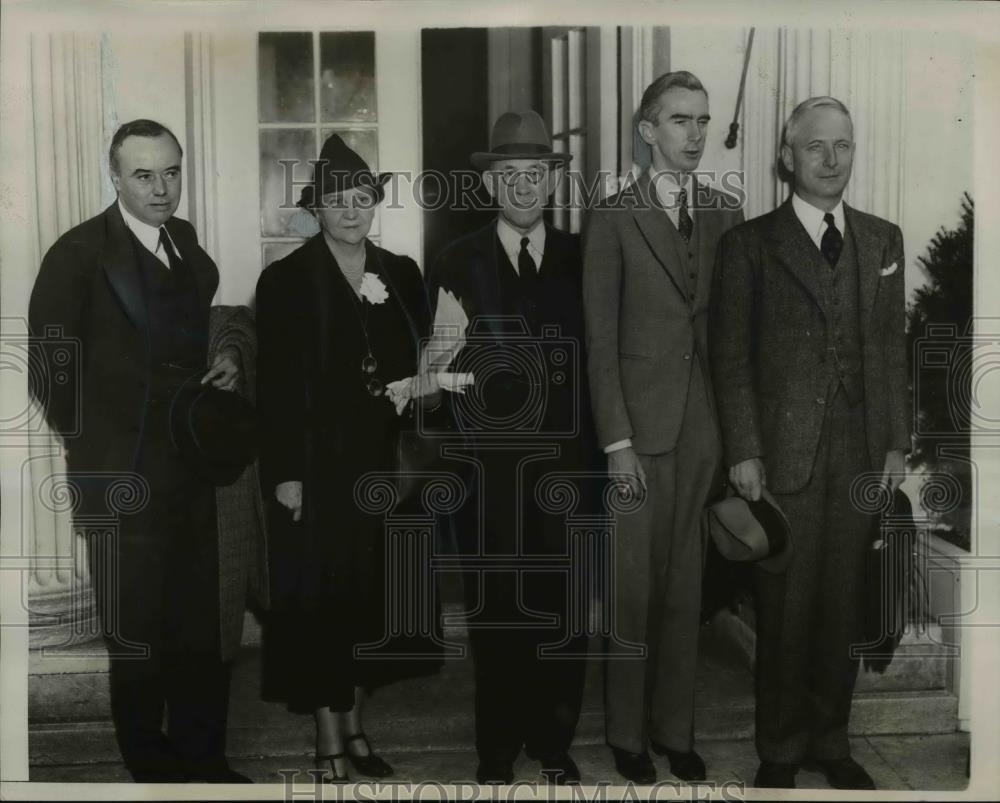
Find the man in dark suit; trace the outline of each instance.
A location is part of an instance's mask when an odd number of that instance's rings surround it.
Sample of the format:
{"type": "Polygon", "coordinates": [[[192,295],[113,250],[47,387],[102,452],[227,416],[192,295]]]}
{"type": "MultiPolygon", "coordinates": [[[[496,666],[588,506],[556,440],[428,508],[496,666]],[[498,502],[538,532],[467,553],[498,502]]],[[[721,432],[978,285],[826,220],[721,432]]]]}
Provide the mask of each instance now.
{"type": "Polygon", "coordinates": [[[644,91],[637,128],[651,149],[652,167],[621,193],[591,212],[584,235],[584,301],[589,375],[599,444],[607,455],[609,475],[622,482],[622,493],[640,502],[616,516],[614,617],[615,633],[609,644],[606,693],[606,730],[619,773],[636,783],[653,783],[657,777],[646,746],[668,756],[673,774],[687,781],[705,778],[705,765],[693,748],[693,702],[698,638],[703,548],[699,517],[717,479],[721,451],[707,365],[707,312],[716,247],[722,233],[742,219],[738,200],[701,185],[693,175],[701,160],[709,116],[707,92],[694,74],[682,71],[663,74],[644,91]],[[642,645],[645,656],[628,657],[632,645],[642,645]]]}
{"type": "Polygon", "coordinates": [[[210,303],[218,285],[218,268],[199,246],[193,226],[173,216],[180,200],[182,149],[173,134],[158,122],[138,120],[122,125],[110,143],[110,167],[118,198],[106,211],[65,233],[46,253],[33,289],[29,313],[31,329],[44,358],[44,338],[53,330],[79,344],[79,366],[61,366],[80,379],[79,389],[67,384],[33,388],[55,430],[65,437],[68,472],[82,494],[76,520],[106,512],[106,494],[113,482],[124,479],[139,488],[134,508],[121,514],[116,532],[89,538],[91,574],[110,657],[111,712],[124,762],[136,781],[247,781],[229,768],[224,754],[230,666],[220,658],[219,567],[214,486],[189,467],[171,444],[169,409],[179,387],[189,381],[210,382],[226,390],[235,387],[238,371],[233,355],[224,351],[206,374],[210,303]],[[167,735],[162,732],[164,705],[169,714],[167,735]]]}
{"type": "Polygon", "coordinates": [[[532,112],[502,114],[493,128],[490,150],[472,156],[500,212],[488,226],[449,245],[439,256],[428,278],[433,304],[441,288],[455,294],[469,320],[466,345],[453,369],[474,374],[476,387],[451,399],[454,419],[475,450],[474,492],[457,522],[459,548],[471,562],[464,576],[476,681],[476,740],[479,782],[511,782],[513,761],[522,748],[560,783],[580,781],[579,771],[568,753],[581,707],[586,639],[574,634],[569,615],[570,578],[560,557],[568,554],[565,518],[547,509],[538,497],[538,481],[548,473],[586,470],[593,447],[587,432],[590,418],[581,363],[583,331],[578,238],[543,223],[543,208],[554,191],[569,155],[554,153],[543,119],[532,112]],[[540,647],[557,643],[567,637],[560,649],[544,654],[540,647]],[[538,556],[550,556],[556,561],[546,571],[538,556]],[[546,626],[544,616],[555,614],[554,623],[546,626]],[[498,568],[480,570],[494,560],[498,568]]]}
{"type": "Polygon", "coordinates": [[[850,656],[851,644],[863,642],[863,583],[873,521],[852,502],[852,485],[864,472],[882,472],[882,481],[894,488],[902,481],[909,442],[911,409],[907,391],[903,242],[898,226],[846,206],[841,199],[851,173],[854,152],[853,125],[847,109],[833,97],[814,97],[798,105],[786,124],[781,147],[781,164],[793,176],[794,194],[777,209],[728,232],[720,246],[711,319],[712,365],[730,482],[747,499],[757,499],[766,484],[791,522],[795,554],[786,575],[757,572],[758,635],[756,744],[761,763],[755,785],[791,788],[802,761],[814,759],[835,788],[873,789],[872,779],[850,756],[847,728],[858,661],[850,656]]]}

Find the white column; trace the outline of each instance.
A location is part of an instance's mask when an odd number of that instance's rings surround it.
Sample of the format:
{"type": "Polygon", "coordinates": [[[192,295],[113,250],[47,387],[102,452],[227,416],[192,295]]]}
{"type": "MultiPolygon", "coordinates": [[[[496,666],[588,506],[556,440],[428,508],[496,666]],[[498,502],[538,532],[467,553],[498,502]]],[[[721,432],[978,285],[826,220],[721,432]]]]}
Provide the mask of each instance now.
{"type": "Polygon", "coordinates": [[[747,84],[743,116],[745,165],[748,192],[747,217],[753,217],[774,209],[787,195],[787,187],[779,180],[777,168],[781,128],[796,105],[811,96],[831,95],[842,101],[850,111],[854,122],[856,147],[853,175],[844,198],[849,205],[896,222],[900,220],[904,150],[905,42],[900,30],[757,29],[747,84]]]}
{"type": "MultiPolygon", "coordinates": [[[[187,122],[185,155],[190,219],[198,234],[201,245],[211,256],[216,257],[218,252],[217,175],[215,125],[215,97],[213,51],[213,35],[206,33],[186,33],[184,37],[186,90],[187,122]]],[[[228,277],[220,272],[219,295],[223,293],[222,284],[228,277]]]]}

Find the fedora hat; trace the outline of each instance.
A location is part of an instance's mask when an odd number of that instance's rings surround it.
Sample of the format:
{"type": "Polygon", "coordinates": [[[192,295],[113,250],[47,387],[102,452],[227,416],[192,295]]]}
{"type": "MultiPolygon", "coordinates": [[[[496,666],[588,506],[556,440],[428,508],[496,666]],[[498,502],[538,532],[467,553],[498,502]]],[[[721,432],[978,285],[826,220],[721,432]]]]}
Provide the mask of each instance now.
{"type": "Polygon", "coordinates": [[[331,193],[339,194],[353,188],[368,188],[373,190],[377,201],[381,201],[384,196],[384,185],[391,177],[392,173],[382,173],[376,176],[361,156],[347,145],[338,134],[332,133],[323,144],[319,158],[315,164],[312,183],[303,187],[297,206],[309,208],[314,206],[317,199],[331,193]]]}
{"type": "Polygon", "coordinates": [[[223,486],[231,484],[237,480],[247,465],[253,461],[257,453],[259,433],[259,417],[254,407],[236,391],[222,391],[210,384],[201,384],[202,371],[188,379],[174,394],[169,411],[170,436],[175,449],[190,468],[214,485],[223,486]]]}
{"type": "Polygon", "coordinates": [[[742,562],[756,562],[759,567],[771,573],[781,573],[787,568],[792,556],[792,540],[791,529],[787,519],[768,490],[763,487],[761,498],[756,501],[749,501],[740,496],[732,495],[710,506],[707,512],[709,533],[720,554],[728,560],[742,562]]]}
{"type": "Polygon", "coordinates": [[[493,161],[508,159],[525,159],[556,160],[567,164],[572,158],[572,154],[553,151],[551,138],[544,120],[536,111],[523,112],[506,111],[495,121],[490,138],[490,150],[485,152],[474,152],[469,159],[477,169],[486,170],[493,161]]]}

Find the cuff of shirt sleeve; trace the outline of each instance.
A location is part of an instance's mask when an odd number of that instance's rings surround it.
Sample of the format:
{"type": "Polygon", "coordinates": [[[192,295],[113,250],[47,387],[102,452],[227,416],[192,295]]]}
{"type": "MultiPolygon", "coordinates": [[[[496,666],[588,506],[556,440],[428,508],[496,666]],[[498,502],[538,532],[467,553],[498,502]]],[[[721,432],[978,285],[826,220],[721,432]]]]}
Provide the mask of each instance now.
{"type": "Polygon", "coordinates": [[[632,448],[632,442],[630,438],[626,438],[612,443],[604,447],[603,452],[607,454],[626,448],[632,448]]]}

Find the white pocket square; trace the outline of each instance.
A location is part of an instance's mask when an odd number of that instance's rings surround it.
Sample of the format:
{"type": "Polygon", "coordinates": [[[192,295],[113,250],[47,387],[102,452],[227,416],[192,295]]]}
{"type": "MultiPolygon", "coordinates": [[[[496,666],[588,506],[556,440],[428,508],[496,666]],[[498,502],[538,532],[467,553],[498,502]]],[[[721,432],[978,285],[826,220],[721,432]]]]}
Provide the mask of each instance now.
{"type": "Polygon", "coordinates": [[[885,268],[880,271],[880,276],[885,277],[891,275],[897,271],[898,265],[895,261],[892,264],[885,268]]]}

